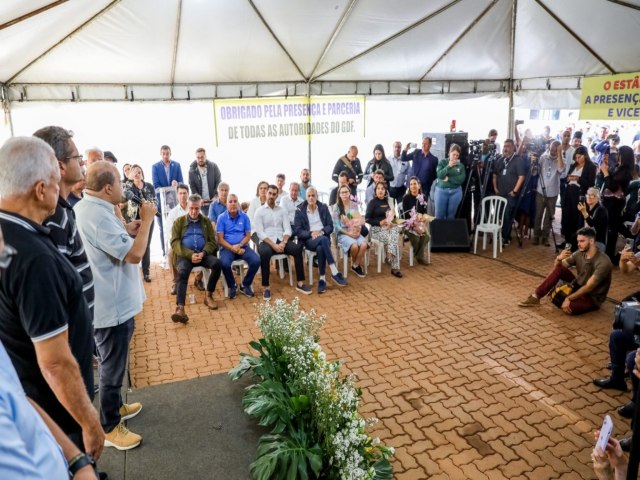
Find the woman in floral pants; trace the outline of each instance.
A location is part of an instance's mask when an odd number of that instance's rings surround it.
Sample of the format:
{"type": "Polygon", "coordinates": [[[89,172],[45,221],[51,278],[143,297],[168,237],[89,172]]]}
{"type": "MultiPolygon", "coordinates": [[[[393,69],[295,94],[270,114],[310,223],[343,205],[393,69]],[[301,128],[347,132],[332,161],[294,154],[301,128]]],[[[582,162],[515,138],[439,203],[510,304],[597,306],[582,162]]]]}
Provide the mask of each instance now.
{"type": "Polygon", "coordinates": [[[400,236],[402,232],[402,226],[392,224],[394,218],[395,212],[392,210],[388,200],[388,195],[386,185],[382,182],[378,182],[375,187],[375,196],[368,204],[365,216],[365,220],[372,226],[371,231],[371,237],[376,240],[381,242],[386,246],[391,266],[391,274],[399,278],[403,276],[400,270],[400,236]]]}

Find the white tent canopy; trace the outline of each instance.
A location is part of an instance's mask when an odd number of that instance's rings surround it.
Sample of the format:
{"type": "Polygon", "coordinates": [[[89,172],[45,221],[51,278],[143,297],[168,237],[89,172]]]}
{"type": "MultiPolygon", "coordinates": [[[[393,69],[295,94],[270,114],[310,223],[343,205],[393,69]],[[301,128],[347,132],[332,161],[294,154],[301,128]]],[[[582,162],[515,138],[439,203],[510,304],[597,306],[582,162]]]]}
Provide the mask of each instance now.
{"type": "Polygon", "coordinates": [[[15,101],[177,100],[284,95],[330,94],[386,94],[515,93],[514,104],[546,103],[555,107],[576,107],[581,76],[640,71],[640,0],[403,0],[395,3],[387,0],[207,0],[57,0],[43,5],[42,0],[3,0],[0,4],[0,82],[4,103],[15,101]]]}

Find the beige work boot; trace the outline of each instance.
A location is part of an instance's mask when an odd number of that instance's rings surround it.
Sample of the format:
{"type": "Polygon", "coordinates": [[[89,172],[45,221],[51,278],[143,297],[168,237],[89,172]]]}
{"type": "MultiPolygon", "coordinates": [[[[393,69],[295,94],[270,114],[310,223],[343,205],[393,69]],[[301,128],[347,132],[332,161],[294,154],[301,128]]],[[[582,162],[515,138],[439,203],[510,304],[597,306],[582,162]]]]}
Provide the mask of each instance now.
{"type": "Polygon", "coordinates": [[[142,404],[139,402],[135,402],[131,404],[124,404],[124,402],[119,411],[121,416],[121,421],[127,420],[134,417],[139,414],[142,408],[142,404]]]}
{"type": "Polygon", "coordinates": [[[105,433],[105,438],[104,445],[107,447],[113,447],[119,450],[128,450],[139,446],[142,441],[142,437],[139,435],[129,431],[122,421],[110,432],[105,433]]]}
{"type": "Polygon", "coordinates": [[[523,307],[528,307],[539,306],[540,304],[540,300],[534,296],[533,295],[529,295],[527,299],[519,303],[518,306],[523,307]]]}
{"type": "Polygon", "coordinates": [[[204,303],[208,308],[212,310],[216,310],[218,307],[216,300],[213,297],[213,293],[208,291],[205,295],[204,299],[204,303]]]}

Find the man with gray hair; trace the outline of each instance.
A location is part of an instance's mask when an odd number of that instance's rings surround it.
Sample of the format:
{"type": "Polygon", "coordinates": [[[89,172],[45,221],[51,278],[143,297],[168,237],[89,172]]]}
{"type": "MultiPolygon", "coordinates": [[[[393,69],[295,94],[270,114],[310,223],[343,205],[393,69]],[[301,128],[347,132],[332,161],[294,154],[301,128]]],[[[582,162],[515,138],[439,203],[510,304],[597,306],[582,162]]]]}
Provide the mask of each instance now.
{"type": "Polygon", "coordinates": [[[15,367],[26,394],[43,408],[73,441],[84,451],[98,458],[103,450],[104,434],[97,413],[91,402],[93,391],[92,353],[93,349],[91,315],[83,291],[82,280],[72,265],[60,253],[51,239],[49,229],[42,226],[42,222],[54,212],[59,198],[60,171],[54,152],[49,145],[40,139],[32,137],[16,137],[8,140],[0,150],[0,225],[7,243],[16,247],[18,251],[4,272],[0,284],[0,337],[15,367]]]}
{"type": "Polygon", "coordinates": [[[84,157],[86,165],[89,166],[99,161],[104,161],[104,156],[103,151],[97,147],[91,147],[87,149],[86,148],[84,157]]]}
{"type": "Polygon", "coordinates": [[[173,224],[171,240],[171,248],[176,256],[178,275],[176,310],[171,318],[173,322],[187,323],[189,319],[185,312],[185,302],[188,279],[192,269],[201,266],[212,270],[206,288],[204,303],[211,310],[217,309],[217,303],[212,296],[221,273],[221,265],[216,255],[218,247],[213,229],[210,220],[200,213],[201,197],[197,194],[192,194],[188,200],[188,214],[177,219],[173,224]]]}
{"type": "Polygon", "coordinates": [[[154,203],[143,201],[139,208],[140,220],[125,226],[115,213],[114,207],[124,201],[120,174],[115,166],[109,162],[101,161],[89,166],[86,179],[85,196],[74,208],[77,218],[77,225],[83,240],[94,276],[96,294],[94,321],[94,336],[98,353],[99,371],[101,423],[106,434],[104,444],[124,451],[139,446],[143,437],[128,430],[123,421],[138,415],[143,406],[139,403],[127,404],[122,403],[121,389],[126,366],[130,342],[134,328],[134,317],[141,312],[145,297],[138,266],[146,250],[151,226],[157,210],[154,203]]]}

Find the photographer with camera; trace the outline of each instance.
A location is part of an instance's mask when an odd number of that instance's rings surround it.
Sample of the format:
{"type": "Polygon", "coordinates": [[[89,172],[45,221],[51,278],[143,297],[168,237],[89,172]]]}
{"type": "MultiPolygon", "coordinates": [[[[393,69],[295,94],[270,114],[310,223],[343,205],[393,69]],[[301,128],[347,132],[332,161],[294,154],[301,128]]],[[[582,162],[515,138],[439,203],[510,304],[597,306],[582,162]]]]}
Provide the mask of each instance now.
{"type": "Polygon", "coordinates": [[[519,307],[530,307],[540,305],[540,299],[553,291],[560,280],[573,285],[571,293],[566,295],[560,307],[566,314],[577,315],[598,309],[605,300],[611,284],[612,265],[608,257],[595,246],[596,232],[592,227],[583,227],[577,233],[578,252],[571,253],[570,248],[566,248],[556,257],[554,269],[550,273],[527,299],[519,303],[519,307]],[[571,271],[571,267],[576,267],[576,275],[571,271]]]}
{"type": "Polygon", "coordinates": [[[533,244],[538,245],[541,243],[546,246],[550,246],[549,235],[551,228],[552,219],[555,212],[556,204],[560,189],[560,177],[564,169],[564,160],[559,147],[561,142],[553,141],[550,145],[549,149],[542,155],[538,161],[533,161],[533,166],[537,168],[539,176],[539,180],[536,188],[535,197],[535,208],[536,214],[534,224],[534,229],[533,244]]]}

